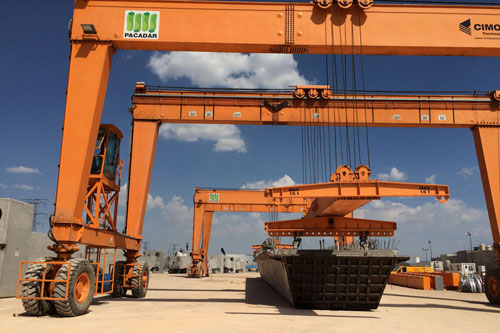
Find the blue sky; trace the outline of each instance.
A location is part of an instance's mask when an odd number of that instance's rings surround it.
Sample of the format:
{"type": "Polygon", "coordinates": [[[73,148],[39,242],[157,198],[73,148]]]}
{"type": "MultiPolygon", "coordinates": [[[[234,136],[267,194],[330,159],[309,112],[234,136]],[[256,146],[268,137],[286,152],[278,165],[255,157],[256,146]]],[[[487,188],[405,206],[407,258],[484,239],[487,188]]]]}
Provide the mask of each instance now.
{"type": "MultiPolygon", "coordinates": [[[[1,108],[0,115],[0,197],[48,199],[49,204],[45,211],[51,214],[56,187],[67,78],[69,48],[67,28],[72,12],[72,1],[25,1],[0,1],[0,27],[4,32],[0,37],[1,108]]],[[[492,242],[475,151],[471,131],[464,129],[370,128],[369,132],[372,174],[380,178],[413,182],[433,181],[450,186],[451,201],[443,206],[433,199],[389,199],[368,205],[357,216],[398,221],[399,248],[403,254],[425,256],[422,250],[431,239],[434,254],[460,250],[469,244],[464,232],[470,231],[475,244],[492,242]]],[[[191,137],[182,137],[177,126],[164,128],[158,144],[143,237],[154,248],[168,250],[173,243],[182,244],[191,240],[192,198],[195,186],[237,188],[245,184],[263,181],[273,183],[286,175],[297,183],[302,182],[300,127],[245,126],[229,127],[223,130],[207,130],[204,136],[191,132],[191,137]],[[215,146],[222,135],[243,144],[246,151],[215,151],[215,146]]],[[[229,61],[221,61],[220,55],[192,54],[194,67],[175,62],[179,55],[138,51],[118,51],[114,57],[103,114],[102,123],[114,123],[125,133],[121,153],[124,160],[128,155],[130,119],[128,109],[136,81],[143,81],[151,85],[195,86],[202,83],[251,85],[292,84],[300,79],[321,84],[325,82],[324,56],[285,56],[277,60],[277,66],[269,67],[264,56],[232,55],[229,61]],[[281,68],[288,70],[284,75],[255,76],[251,74],[262,68],[269,72],[281,68]],[[161,60],[156,66],[149,65],[155,57],[161,60]],[[214,60],[217,67],[204,66],[214,60]],[[236,83],[229,79],[237,77],[236,83]]],[[[426,90],[479,91],[500,89],[500,59],[467,57],[414,57],[364,56],[366,88],[376,90],[426,90]]],[[[216,252],[223,246],[228,253],[250,252],[250,246],[264,240],[263,223],[268,218],[267,214],[216,214],[210,252],[216,252]]],[[[318,244],[315,238],[307,242],[310,246],[318,244]]],[[[43,231],[48,229],[44,220],[43,231]]]]}

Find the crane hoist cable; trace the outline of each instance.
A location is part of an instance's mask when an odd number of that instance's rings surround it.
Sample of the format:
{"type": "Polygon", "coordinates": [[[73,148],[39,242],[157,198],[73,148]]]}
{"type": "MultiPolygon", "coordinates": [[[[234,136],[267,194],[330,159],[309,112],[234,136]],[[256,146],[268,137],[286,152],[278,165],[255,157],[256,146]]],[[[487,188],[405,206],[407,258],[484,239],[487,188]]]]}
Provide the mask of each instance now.
{"type": "MultiPolygon", "coordinates": [[[[355,167],[359,164],[362,164],[361,159],[361,150],[359,130],[359,126],[358,109],[356,102],[352,111],[353,115],[353,121],[355,122],[355,126],[353,129],[353,157],[354,163],[353,167],[355,167]],[[356,150],[357,148],[358,162],[356,162],[356,150]]],[[[354,94],[354,98],[357,99],[357,95],[356,72],[356,60],[354,52],[354,43],[355,45],[354,36],[354,24],[351,20],[351,63],[352,69],[351,73],[352,77],[352,83],[354,94]]]]}
{"type": "MultiPolygon", "coordinates": [[[[370,147],[368,127],[368,114],[366,98],[366,90],[361,22],[352,22],[350,27],[345,23],[335,28],[334,20],[331,20],[330,27],[325,29],[325,45],[331,44],[331,54],[326,54],[324,63],[326,83],[332,93],[337,97],[343,98],[343,102],[339,100],[332,103],[328,103],[326,107],[301,108],[301,116],[304,121],[301,130],[302,162],[302,177],[303,183],[315,183],[328,180],[332,170],[332,154],[335,166],[343,164],[348,165],[354,170],[359,164],[371,165],[370,147]],[[359,45],[356,45],[356,25],[359,29],[359,45]],[[359,47],[359,56],[354,53],[356,47],[359,47]],[[348,38],[351,46],[348,52],[348,38]],[[327,39],[330,32],[331,41],[327,39]],[[352,107],[347,106],[352,103],[352,107]],[[333,126],[328,125],[333,122],[333,126]],[[363,132],[361,127],[365,127],[363,132]]],[[[332,6],[330,10],[331,15],[340,17],[342,13],[338,6],[332,6]]]]}
{"type": "Polygon", "coordinates": [[[361,20],[362,19],[358,18],[359,33],[360,45],[360,53],[361,69],[362,87],[363,95],[363,99],[365,126],[365,133],[367,153],[367,166],[369,167],[371,166],[370,153],[369,136],[368,129],[367,108],[366,97],[364,68],[363,51],[362,32],[361,20]]]}

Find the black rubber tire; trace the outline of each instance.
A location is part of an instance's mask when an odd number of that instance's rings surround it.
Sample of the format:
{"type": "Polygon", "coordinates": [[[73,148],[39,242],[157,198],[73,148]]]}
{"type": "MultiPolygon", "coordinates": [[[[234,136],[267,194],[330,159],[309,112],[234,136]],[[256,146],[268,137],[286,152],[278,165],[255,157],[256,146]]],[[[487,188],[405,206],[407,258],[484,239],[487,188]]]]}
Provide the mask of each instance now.
{"type": "Polygon", "coordinates": [[[132,296],[136,298],[141,298],[145,297],[148,289],[149,283],[149,278],[150,274],[149,265],[146,263],[140,263],[134,266],[133,272],[133,276],[131,279],[132,292],[132,296]],[[145,287],[143,283],[143,277],[146,275],[147,279],[145,287]]]}
{"type": "MultiPolygon", "coordinates": [[[[54,301],[54,303],[57,313],[61,315],[70,317],[77,316],[87,313],[90,305],[93,299],[95,288],[96,279],[95,272],[91,263],[85,259],[80,258],[78,259],[72,259],[68,261],[71,263],[71,270],[69,280],[68,296],[66,300],[60,300],[54,301]],[[78,277],[85,272],[89,277],[89,289],[87,298],[79,304],[75,298],[75,287],[78,277]]],[[[54,297],[61,298],[65,298],[66,282],[56,282],[54,289],[54,297]]],[[[62,265],[57,274],[57,280],[66,280],[68,275],[68,265],[62,265]]]]}
{"type": "Polygon", "coordinates": [[[497,269],[489,270],[487,272],[484,281],[485,293],[488,299],[491,304],[500,305],[500,292],[496,289],[496,293],[489,289],[490,283],[496,283],[497,289],[500,285],[500,268],[495,268],[497,269]],[[495,279],[491,282],[490,279],[495,279]]]}
{"type": "MultiPolygon", "coordinates": [[[[54,312],[54,306],[52,302],[47,300],[33,299],[22,299],[22,303],[25,310],[29,315],[40,316],[46,315],[54,312]]],[[[41,289],[42,283],[37,281],[26,281],[22,283],[21,296],[24,297],[41,297],[41,289]]],[[[30,264],[26,270],[24,277],[27,279],[41,279],[45,269],[49,273],[51,268],[50,265],[47,269],[47,264],[38,264],[30,264]]],[[[45,262],[46,258],[40,258],[34,261],[45,262]]],[[[48,275],[46,278],[50,278],[48,275]]]]}
{"type": "Polygon", "coordinates": [[[115,264],[114,280],[113,284],[113,288],[112,297],[116,298],[125,296],[127,290],[121,286],[123,286],[123,276],[125,269],[125,261],[117,261],[115,264]]]}

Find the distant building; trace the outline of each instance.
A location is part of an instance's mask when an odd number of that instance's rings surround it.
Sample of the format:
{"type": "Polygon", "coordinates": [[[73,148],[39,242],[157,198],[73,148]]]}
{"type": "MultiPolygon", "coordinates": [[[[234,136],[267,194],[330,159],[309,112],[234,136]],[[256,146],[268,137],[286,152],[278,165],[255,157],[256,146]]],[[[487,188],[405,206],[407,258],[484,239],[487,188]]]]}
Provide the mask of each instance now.
{"type": "Polygon", "coordinates": [[[478,247],[474,248],[474,251],[467,250],[459,251],[453,254],[443,254],[438,257],[432,259],[435,260],[443,261],[446,270],[446,262],[448,259],[450,263],[475,263],[476,267],[485,266],[487,270],[491,266],[492,266],[495,260],[494,252],[491,246],[482,244],[478,247]]]}

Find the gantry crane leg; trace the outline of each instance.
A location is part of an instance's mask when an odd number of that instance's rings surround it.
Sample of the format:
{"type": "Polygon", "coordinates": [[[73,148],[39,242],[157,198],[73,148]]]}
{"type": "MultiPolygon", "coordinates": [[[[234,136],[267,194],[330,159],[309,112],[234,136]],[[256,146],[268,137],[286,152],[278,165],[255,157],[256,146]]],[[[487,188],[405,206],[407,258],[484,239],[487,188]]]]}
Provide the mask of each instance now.
{"type": "MultiPolygon", "coordinates": [[[[482,180],[490,222],[493,239],[494,252],[497,264],[500,264],[500,126],[496,125],[490,126],[480,126],[472,127],[482,180]]],[[[484,281],[486,295],[489,301],[493,304],[500,305],[500,266],[493,268],[488,268],[484,281]]]]}
{"type": "Polygon", "coordinates": [[[208,251],[210,238],[211,230],[213,215],[214,211],[205,211],[203,214],[203,231],[202,250],[205,254],[205,258],[203,258],[202,263],[202,276],[208,276],[209,271],[208,268],[208,251]]]}
{"type": "Polygon", "coordinates": [[[193,262],[188,268],[188,272],[187,273],[189,277],[202,277],[202,261],[206,253],[203,253],[201,244],[204,225],[204,221],[205,213],[204,206],[195,204],[193,215],[193,222],[192,245],[192,254],[191,254],[193,262]]]}
{"type": "MultiPolygon", "coordinates": [[[[72,221],[74,219],[81,219],[83,206],[90,173],[94,148],[100,123],[112,58],[114,51],[110,43],[78,41],[72,43],[65,116],[64,122],[59,175],[58,181],[55,214],[55,219],[72,221]]],[[[54,234],[55,238],[59,241],[63,239],[54,234]]]]}
{"type": "MultiPolygon", "coordinates": [[[[142,240],[142,233],[151,177],[157,142],[159,127],[159,123],[154,121],[134,121],[132,132],[132,143],[130,159],[128,190],[128,196],[126,226],[126,234],[142,240]]],[[[139,249],[134,250],[128,250],[126,254],[129,262],[134,262],[139,255],[139,249]]]]}
{"type": "Polygon", "coordinates": [[[188,277],[200,277],[208,275],[208,249],[209,245],[212,221],[214,211],[205,211],[202,205],[199,207],[195,207],[194,211],[193,226],[192,251],[192,256],[193,262],[188,268],[188,277]]]}
{"type": "Polygon", "coordinates": [[[482,180],[486,201],[493,239],[495,255],[498,263],[500,263],[500,126],[477,126],[472,129],[474,137],[476,149],[482,180]]]}

